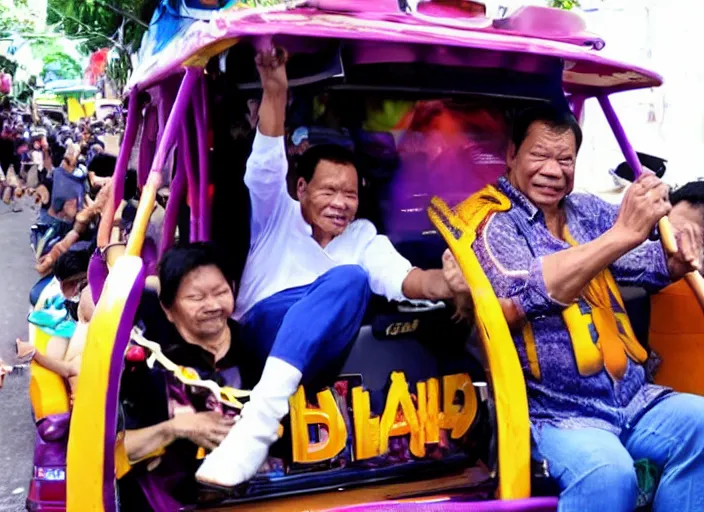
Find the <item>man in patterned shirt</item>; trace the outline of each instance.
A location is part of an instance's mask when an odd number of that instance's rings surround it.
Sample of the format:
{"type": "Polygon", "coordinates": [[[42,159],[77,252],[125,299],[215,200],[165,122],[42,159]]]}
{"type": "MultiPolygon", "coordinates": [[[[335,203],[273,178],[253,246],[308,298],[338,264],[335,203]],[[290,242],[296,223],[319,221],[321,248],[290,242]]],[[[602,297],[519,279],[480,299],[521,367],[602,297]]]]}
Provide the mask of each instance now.
{"type": "MultiPolygon", "coordinates": [[[[639,490],[633,461],[648,459],[663,471],[654,502],[654,511],[704,511],[704,398],[680,393],[646,383],[643,365],[648,355],[635,338],[616,284],[633,284],[655,291],[701,266],[702,230],[695,224],[685,224],[677,234],[679,253],[667,258],[659,242],[647,240],[660,218],[669,213],[668,188],[653,174],[643,174],[628,190],[619,208],[591,195],[573,193],[575,161],[582,138],[581,129],[571,114],[546,105],[528,110],[516,118],[507,156],[507,174],[498,180],[497,191],[510,201],[511,209],[490,214],[480,226],[474,250],[501,303],[510,326],[525,376],[528,392],[534,457],[548,460],[550,471],[561,487],[559,511],[634,511],[639,490]]],[[[444,258],[446,277],[459,300],[468,293],[466,283],[449,251],[444,258]]]]}

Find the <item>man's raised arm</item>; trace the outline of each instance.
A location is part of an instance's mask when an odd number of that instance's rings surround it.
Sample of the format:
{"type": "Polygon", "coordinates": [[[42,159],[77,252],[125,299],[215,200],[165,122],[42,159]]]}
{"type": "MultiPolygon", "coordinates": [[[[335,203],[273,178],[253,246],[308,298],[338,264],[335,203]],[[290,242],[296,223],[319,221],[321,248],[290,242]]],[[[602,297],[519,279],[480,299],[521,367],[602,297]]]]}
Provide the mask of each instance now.
{"type": "Polygon", "coordinates": [[[252,224],[255,231],[260,230],[275,213],[280,201],[286,197],[286,175],[288,170],[284,139],[288,85],[285,65],[287,56],[283,49],[272,49],[256,55],[256,63],[263,89],[263,95],[259,110],[259,122],[251,154],[248,160],[244,180],[249,190],[252,204],[252,224]]]}

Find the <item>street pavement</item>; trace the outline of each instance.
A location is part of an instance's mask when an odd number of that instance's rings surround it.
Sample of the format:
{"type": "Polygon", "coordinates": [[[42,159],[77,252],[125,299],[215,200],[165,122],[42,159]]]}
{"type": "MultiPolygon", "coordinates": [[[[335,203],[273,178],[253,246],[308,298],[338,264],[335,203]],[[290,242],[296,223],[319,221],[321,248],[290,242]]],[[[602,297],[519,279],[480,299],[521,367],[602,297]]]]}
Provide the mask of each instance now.
{"type": "MultiPolygon", "coordinates": [[[[33,267],[34,263],[29,244],[28,232],[36,214],[25,203],[23,212],[13,213],[8,206],[0,202],[0,358],[9,364],[15,363],[14,340],[18,337],[27,339],[28,292],[39,277],[33,267]]],[[[4,386],[0,391],[0,512],[24,510],[27,490],[32,470],[32,456],[35,431],[31,415],[28,394],[29,374],[27,370],[22,374],[13,374],[6,377],[4,386]]]]}

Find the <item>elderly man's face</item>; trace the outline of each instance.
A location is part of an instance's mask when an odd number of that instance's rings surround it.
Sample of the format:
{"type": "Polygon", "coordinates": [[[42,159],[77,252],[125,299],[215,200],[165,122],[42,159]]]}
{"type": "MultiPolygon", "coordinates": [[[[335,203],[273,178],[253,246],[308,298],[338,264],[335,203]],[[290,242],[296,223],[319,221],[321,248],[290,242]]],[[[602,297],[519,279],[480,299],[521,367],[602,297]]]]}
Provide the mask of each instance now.
{"type": "Polygon", "coordinates": [[[561,200],[572,191],[574,184],[574,173],[577,150],[575,137],[571,129],[553,128],[543,122],[537,121],[530,125],[525,139],[519,148],[510,143],[507,156],[507,165],[509,169],[509,181],[517,188],[541,210],[549,210],[557,208],[561,200]]]}

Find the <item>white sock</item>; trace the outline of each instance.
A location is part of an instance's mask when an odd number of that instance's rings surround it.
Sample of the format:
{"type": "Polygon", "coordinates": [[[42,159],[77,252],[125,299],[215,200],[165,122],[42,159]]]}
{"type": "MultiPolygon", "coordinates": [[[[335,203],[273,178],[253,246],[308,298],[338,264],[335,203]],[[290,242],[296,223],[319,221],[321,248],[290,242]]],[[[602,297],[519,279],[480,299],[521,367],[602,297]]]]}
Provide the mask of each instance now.
{"type": "Polygon", "coordinates": [[[249,402],[244,406],[239,420],[232,428],[223,443],[207,456],[195,476],[200,482],[226,487],[233,487],[252,478],[266,460],[269,448],[278,438],[278,429],[281,421],[289,411],[289,399],[297,389],[302,377],[301,371],[279,358],[269,357],[266,362],[261,379],[252,392],[249,402]]]}

